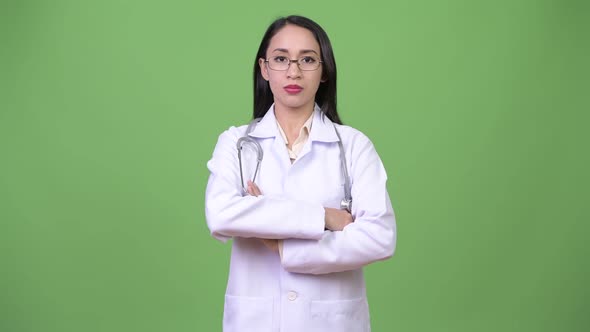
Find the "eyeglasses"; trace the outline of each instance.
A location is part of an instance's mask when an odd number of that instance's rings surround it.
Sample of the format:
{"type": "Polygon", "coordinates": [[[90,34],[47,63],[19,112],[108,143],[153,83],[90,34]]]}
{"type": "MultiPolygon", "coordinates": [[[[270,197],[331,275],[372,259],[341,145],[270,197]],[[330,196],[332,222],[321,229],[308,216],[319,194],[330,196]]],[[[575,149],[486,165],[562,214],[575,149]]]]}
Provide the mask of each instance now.
{"type": "Polygon", "coordinates": [[[310,71],[317,70],[322,62],[322,61],[312,56],[304,56],[298,59],[293,60],[288,58],[284,56],[276,56],[265,60],[271,70],[284,71],[289,69],[291,63],[297,63],[300,70],[305,71],[310,71]]]}

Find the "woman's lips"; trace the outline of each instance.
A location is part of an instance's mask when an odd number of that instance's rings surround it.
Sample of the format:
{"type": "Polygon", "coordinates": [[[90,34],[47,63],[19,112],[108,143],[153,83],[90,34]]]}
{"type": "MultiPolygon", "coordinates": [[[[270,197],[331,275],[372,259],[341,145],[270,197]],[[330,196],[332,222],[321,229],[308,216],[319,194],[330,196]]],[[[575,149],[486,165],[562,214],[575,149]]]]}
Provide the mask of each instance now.
{"type": "Polygon", "coordinates": [[[288,85],[284,87],[284,89],[287,93],[292,94],[297,94],[303,90],[304,89],[300,86],[296,85],[288,85]]]}

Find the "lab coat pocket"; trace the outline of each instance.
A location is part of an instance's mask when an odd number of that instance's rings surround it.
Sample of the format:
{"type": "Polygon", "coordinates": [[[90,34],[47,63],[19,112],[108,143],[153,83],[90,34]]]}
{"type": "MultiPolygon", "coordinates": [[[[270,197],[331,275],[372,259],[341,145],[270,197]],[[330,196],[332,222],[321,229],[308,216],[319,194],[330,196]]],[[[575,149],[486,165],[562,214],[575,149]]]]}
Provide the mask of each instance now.
{"type": "Polygon", "coordinates": [[[312,301],[310,310],[314,327],[318,330],[345,332],[369,332],[370,328],[368,304],[365,298],[357,298],[359,299],[343,300],[319,301],[312,301]]]}
{"type": "Polygon", "coordinates": [[[258,332],[271,331],[272,327],[273,301],[272,297],[249,297],[226,295],[225,300],[223,327],[223,332],[232,332],[236,331],[243,332],[258,332]]]}

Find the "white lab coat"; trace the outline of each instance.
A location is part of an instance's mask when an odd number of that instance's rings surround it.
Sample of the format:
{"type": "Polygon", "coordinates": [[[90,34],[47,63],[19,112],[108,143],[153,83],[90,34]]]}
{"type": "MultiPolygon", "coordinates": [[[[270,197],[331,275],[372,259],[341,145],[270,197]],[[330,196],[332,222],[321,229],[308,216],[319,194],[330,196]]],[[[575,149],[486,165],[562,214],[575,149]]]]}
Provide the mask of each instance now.
{"type": "MultiPolygon", "coordinates": [[[[362,267],[372,262],[389,258],[393,255],[396,241],[396,228],[394,214],[386,186],[387,175],[381,161],[370,140],[359,131],[345,125],[336,125],[343,141],[352,189],[352,214],[355,221],[340,231],[324,230],[324,207],[338,208],[344,193],[337,134],[331,121],[321,113],[316,105],[309,139],[295,162],[291,164],[288,153],[277,126],[273,106],[250,134],[263,148],[264,156],[256,181],[263,195],[256,197],[242,194],[236,144],[237,140],[244,135],[247,126],[231,127],[220,135],[211,160],[207,164],[211,173],[206,190],[206,218],[212,236],[223,241],[233,238],[229,278],[225,298],[223,328],[224,332],[264,332],[269,331],[294,332],[370,332],[369,308],[367,301],[362,267]],[[282,258],[263,244],[258,238],[283,239],[282,258]]],[[[255,165],[255,152],[243,151],[244,176],[252,176],[255,165]]]]}

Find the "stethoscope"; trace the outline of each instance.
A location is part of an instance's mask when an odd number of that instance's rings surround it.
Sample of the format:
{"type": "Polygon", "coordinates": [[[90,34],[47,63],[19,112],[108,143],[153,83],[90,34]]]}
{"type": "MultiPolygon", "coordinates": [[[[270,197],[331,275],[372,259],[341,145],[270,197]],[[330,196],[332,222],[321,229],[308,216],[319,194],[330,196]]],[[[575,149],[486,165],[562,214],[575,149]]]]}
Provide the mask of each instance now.
{"type": "MultiPolygon", "coordinates": [[[[237,140],[237,148],[242,189],[244,194],[246,194],[247,190],[244,183],[241,152],[243,148],[244,144],[250,144],[254,146],[257,156],[257,162],[254,174],[252,178],[252,182],[255,182],[263,157],[263,150],[258,141],[248,135],[260,120],[260,117],[251,121],[247,128],[245,135],[237,140]]],[[[340,151],[341,171],[344,178],[344,196],[340,204],[340,208],[351,212],[352,203],[351,188],[346,162],[345,153],[341,137],[335,125],[333,126],[338,137],[338,143],[340,151]]]]}

